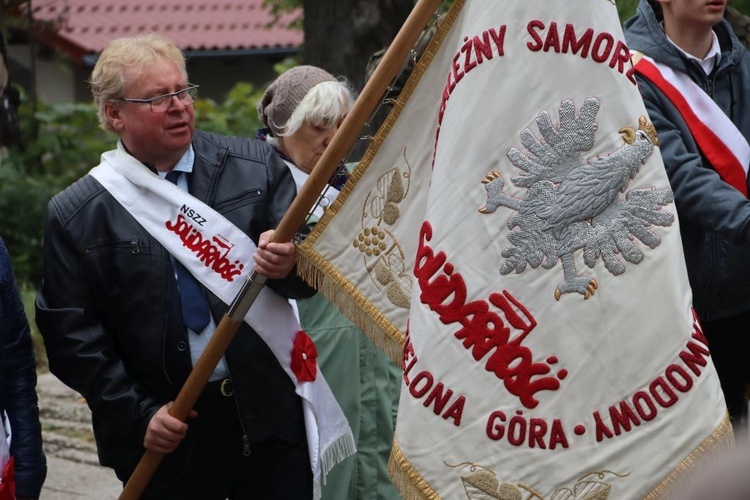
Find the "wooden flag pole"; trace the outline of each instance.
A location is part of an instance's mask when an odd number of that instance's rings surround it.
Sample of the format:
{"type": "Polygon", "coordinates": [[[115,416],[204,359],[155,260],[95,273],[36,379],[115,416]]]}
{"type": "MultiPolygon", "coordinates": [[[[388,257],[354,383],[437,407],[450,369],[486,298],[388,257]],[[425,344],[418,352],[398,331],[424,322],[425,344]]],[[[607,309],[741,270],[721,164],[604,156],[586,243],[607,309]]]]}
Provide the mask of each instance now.
{"type": "MultiPolygon", "coordinates": [[[[342,158],[347,155],[367,120],[376,108],[388,87],[405,61],[431,16],[435,13],[442,0],[419,0],[385,54],[321,158],[276,229],[273,238],[274,242],[289,242],[301,226],[342,158]]],[[[231,342],[246,314],[265,284],[266,278],[253,272],[247,279],[228,311],[224,316],[172,405],[170,415],[184,422],[200,396],[216,366],[231,342]]],[[[146,450],[120,495],[119,500],[138,500],[164,457],[162,453],[146,450]]]]}

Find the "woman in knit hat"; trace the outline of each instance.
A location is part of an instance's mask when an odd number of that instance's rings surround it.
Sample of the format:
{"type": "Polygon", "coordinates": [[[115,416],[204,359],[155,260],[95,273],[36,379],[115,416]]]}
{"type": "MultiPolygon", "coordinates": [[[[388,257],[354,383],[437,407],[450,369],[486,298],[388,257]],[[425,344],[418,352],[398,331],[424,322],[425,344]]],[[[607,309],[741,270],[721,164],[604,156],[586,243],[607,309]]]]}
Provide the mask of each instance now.
{"type": "MultiPolygon", "coordinates": [[[[348,82],[337,79],[324,70],[314,66],[303,65],[287,70],[269,86],[257,106],[259,117],[266,128],[259,131],[258,136],[261,140],[267,140],[287,163],[297,179],[298,170],[308,175],[317,163],[343,120],[353,105],[355,96],[348,82]]],[[[345,175],[333,186],[340,189],[346,179],[345,170],[336,173],[345,175]]]]}
{"type": "MultiPolygon", "coordinates": [[[[358,453],[339,464],[327,475],[322,494],[323,500],[343,500],[373,498],[389,500],[402,498],[389,480],[387,464],[393,437],[400,387],[400,368],[393,364],[372,342],[321,295],[317,294],[311,298],[296,302],[302,329],[316,342],[318,364],[349,421],[357,443],[358,453]]],[[[266,128],[259,130],[257,137],[270,143],[290,168],[299,190],[317,163],[354,103],[354,92],[347,81],[335,77],[321,68],[303,65],[287,70],[269,86],[257,106],[259,118],[266,128]]],[[[323,194],[323,200],[308,220],[313,225],[322,214],[324,208],[332,203],[348,176],[348,172],[343,161],[323,194]]]]}

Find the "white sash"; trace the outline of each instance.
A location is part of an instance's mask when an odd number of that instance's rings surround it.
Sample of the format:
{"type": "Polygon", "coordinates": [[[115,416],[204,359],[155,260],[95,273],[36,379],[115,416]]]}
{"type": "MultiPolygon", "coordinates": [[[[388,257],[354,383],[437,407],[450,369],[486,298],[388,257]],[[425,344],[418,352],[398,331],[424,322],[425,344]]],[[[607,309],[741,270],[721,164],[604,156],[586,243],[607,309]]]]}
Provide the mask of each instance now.
{"type": "MultiPolygon", "coordinates": [[[[90,172],[131,215],[205,286],[227,304],[231,304],[238,293],[246,276],[252,271],[251,263],[256,246],[248,236],[210,207],[168,181],[161,179],[133,157],[118,143],[117,150],[105,152],[101,158],[101,163],[90,172]]],[[[320,497],[321,478],[336,464],[356,451],[353,437],[345,417],[319,369],[313,382],[299,382],[291,367],[293,343],[300,328],[287,302],[266,286],[258,296],[244,319],[267,344],[296,387],[297,394],[302,398],[310,460],[314,477],[315,499],[320,497]]]]}

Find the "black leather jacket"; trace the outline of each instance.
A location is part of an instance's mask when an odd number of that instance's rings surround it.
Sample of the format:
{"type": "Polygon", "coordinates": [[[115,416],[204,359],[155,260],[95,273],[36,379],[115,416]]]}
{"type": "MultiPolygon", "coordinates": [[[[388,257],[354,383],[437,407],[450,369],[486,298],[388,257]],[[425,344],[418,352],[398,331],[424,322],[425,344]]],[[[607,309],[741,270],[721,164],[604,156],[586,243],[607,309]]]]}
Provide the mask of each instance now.
{"type": "MultiPolygon", "coordinates": [[[[177,293],[169,254],[92,176],[86,176],[50,200],[44,247],[44,280],[37,299],[37,322],[45,340],[51,372],[85,397],[90,408],[101,464],[115,468],[119,477],[127,477],[143,453],[142,443],[148,423],[158,408],[175,398],[191,369],[187,333],[173,306],[177,293]]],[[[289,170],[270,147],[259,141],[197,132],[193,142],[195,161],[188,191],[226,217],[256,242],[263,231],[276,227],[297,192],[289,170]]],[[[242,423],[250,442],[258,442],[302,425],[301,403],[294,387],[267,346],[251,328],[243,323],[226,353],[242,423]]],[[[300,298],[315,293],[293,271],[285,280],[269,280],[267,285],[285,297],[300,298]]],[[[228,307],[207,292],[217,324],[228,307]]]]}
{"type": "Polygon", "coordinates": [[[42,439],[37,396],[35,389],[37,380],[34,355],[29,327],[20,298],[7,249],[0,237],[0,368],[0,413],[7,412],[13,437],[10,450],[15,462],[14,466],[17,495],[38,498],[46,476],[46,462],[42,447],[42,439]]]}

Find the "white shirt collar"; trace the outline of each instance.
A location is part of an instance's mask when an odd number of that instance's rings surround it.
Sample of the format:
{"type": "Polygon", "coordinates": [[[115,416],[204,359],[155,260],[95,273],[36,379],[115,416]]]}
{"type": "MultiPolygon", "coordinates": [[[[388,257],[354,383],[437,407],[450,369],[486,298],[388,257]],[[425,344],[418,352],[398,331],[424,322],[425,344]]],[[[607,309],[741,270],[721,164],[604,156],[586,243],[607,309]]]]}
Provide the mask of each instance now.
{"type": "Polygon", "coordinates": [[[188,173],[192,173],[194,160],[195,155],[194,150],[191,144],[188,150],[174,166],[173,171],[178,171],[188,173]]]}
{"type": "MultiPolygon", "coordinates": [[[[178,161],[173,168],[172,171],[187,173],[192,173],[195,155],[192,143],[188,150],[178,161]]],[[[178,179],[178,186],[187,191],[187,180],[185,176],[180,176],[178,179]]],[[[166,178],[167,172],[158,171],[158,175],[162,178],[166,178]]]]}
{"type": "MultiPolygon", "coordinates": [[[[675,47],[686,57],[699,63],[707,75],[711,73],[715,66],[719,63],[721,56],[721,50],[719,41],[715,31],[712,30],[712,34],[713,38],[712,45],[706,57],[702,59],[686,52],[671,40],[665,31],[665,35],[670,43],[675,47]]],[[[662,24],[662,30],[663,28],[663,22],[662,24]]]]}

